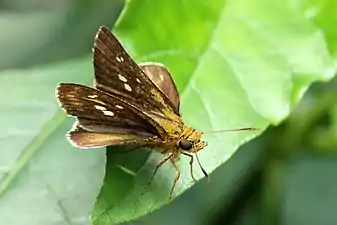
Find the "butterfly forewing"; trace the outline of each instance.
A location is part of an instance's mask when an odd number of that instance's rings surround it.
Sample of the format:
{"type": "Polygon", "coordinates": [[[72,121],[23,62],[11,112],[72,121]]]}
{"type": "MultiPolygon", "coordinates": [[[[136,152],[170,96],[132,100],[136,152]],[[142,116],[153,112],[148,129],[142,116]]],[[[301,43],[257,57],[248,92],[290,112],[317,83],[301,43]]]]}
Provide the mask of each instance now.
{"type": "Polygon", "coordinates": [[[163,129],[168,133],[173,133],[176,129],[181,130],[183,126],[181,119],[173,104],[161,90],[149,79],[145,73],[130,57],[116,38],[107,27],[102,26],[99,30],[95,39],[94,46],[94,59],[95,85],[97,89],[110,93],[112,95],[117,96],[130,104],[135,106],[140,109],[143,113],[150,117],[163,129]],[[170,123],[170,127],[166,125],[170,123]]]}
{"type": "Polygon", "coordinates": [[[131,134],[138,135],[145,138],[146,137],[150,137],[157,133],[157,132],[154,127],[148,126],[150,125],[142,122],[132,121],[131,119],[127,119],[125,118],[118,122],[113,122],[105,120],[91,119],[81,117],[77,117],[77,122],[78,122],[77,126],[82,128],[88,131],[100,133],[110,133],[131,134]],[[120,124],[123,120],[125,124],[120,124]]]}
{"type": "MultiPolygon", "coordinates": [[[[63,83],[58,86],[57,90],[57,94],[61,107],[70,115],[77,117],[78,121],[74,131],[73,136],[81,134],[82,139],[85,134],[93,133],[104,134],[110,134],[112,139],[119,140],[123,135],[128,136],[128,139],[134,139],[134,135],[138,136],[138,138],[146,138],[165,135],[165,130],[158,126],[155,121],[148,117],[135,107],[115,97],[101,91],[92,88],[77,84],[69,84],[63,83]],[[112,137],[119,134],[118,138],[112,137]],[[84,129],[87,132],[83,132],[84,129]]],[[[94,134],[90,134],[90,137],[94,137],[94,134]]],[[[105,140],[109,136],[104,136],[105,140]]]]}

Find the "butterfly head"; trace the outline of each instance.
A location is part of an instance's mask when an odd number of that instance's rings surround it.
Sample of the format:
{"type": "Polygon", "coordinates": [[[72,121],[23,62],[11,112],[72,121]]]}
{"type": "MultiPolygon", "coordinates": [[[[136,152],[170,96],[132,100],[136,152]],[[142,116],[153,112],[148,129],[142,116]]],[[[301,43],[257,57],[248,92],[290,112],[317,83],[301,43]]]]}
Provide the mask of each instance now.
{"type": "Polygon", "coordinates": [[[201,140],[202,133],[200,132],[195,131],[187,137],[184,137],[180,139],[178,144],[181,149],[185,151],[192,152],[194,153],[199,151],[205,147],[207,146],[207,142],[201,140]]]}

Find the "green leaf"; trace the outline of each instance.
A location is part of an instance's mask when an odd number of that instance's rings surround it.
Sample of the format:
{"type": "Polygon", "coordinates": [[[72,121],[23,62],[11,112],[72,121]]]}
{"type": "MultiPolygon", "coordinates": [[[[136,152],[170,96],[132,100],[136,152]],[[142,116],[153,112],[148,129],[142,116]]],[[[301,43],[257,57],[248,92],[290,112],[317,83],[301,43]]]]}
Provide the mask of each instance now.
{"type": "Polygon", "coordinates": [[[304,1],[300,1],[298,4],[302,9],[304,14],[315,23],[318,27],[320,27],[326,41],[326,44],[331,53],[331,54],[336,60],[337,54],[337,33],[333,26],[337,23],[337,14],[334,12],[337,8],[337,2],[333,0],[308,0],[304,1]]]}
{"type": "Polygon", "coordinates": [[[55,88],[59,82],[78,82],[90,84],[92,79],[92,70],[91,59],[84,59],[37,69],[3,71],[0,75],[0,88],[1,92],[0,101],[1,108],[0,113],[0,122],[2,130],[0,138],[1,143],[0,160],[0,224],[18,225],[23,223],[27,225],[44,224],[71,224],[88,222],[88,215],[91,205],[99,190],[104,175],[105,155],[105,150],[83,151],[71,147],[65,137],[66,132],[72,124],[73,120],[66,120],[66,116],[58,107],[55,96],[55,88]]]}
{"type": "MultiPolygon", "coordinates": [[[[132,56],[139,61],[158,61],[163,63],[171,70],[181,95],[181,109],[184,120],[197,129],[205,131],[252,126],[264,129],[271,124],[277,124],[287,117],[292,109],[312,82],[330,80],[335,72],[334,63],[321,32],[310,19],[306,18],[301,5],[294,5],[291,0],[278,3],[265,0],[240,1],[204,1],[154,0],[152,1],[130,1],[114,31],[132,56]]],[[[155,167],[164,156],[153,153],[148,157],[129,154],[125,156],[114,156],[109,154],[105,181],[91,215],[91,219],[94,225],[112,224],[133,219],[150,212],[168,203],[167,198],[174,176],[174,171],[170,163],[162,166],[145,195],[140,195],[155,167]]],[[[210,173],[230,158],[239,146],[256,136],[260,132],[239,132],[204,136],[210,145],[199,154],[200,160],[206,171],[210,173]]],[[[188,158],[182,157],[180,163],[182,175],[173,195],[178,196],[193,185],[189,172],[188,158]]],[[[203,175],[195,164],[194,172],[200,180],[203,175]]]]}

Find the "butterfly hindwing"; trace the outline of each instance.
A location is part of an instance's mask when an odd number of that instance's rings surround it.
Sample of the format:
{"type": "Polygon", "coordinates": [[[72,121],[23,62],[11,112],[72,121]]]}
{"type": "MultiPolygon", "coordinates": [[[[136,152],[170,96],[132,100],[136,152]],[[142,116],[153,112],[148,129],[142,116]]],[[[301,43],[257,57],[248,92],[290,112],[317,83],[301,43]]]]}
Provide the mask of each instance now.
{"type": "Polygon", "coordinates": [[[171,75],[168,70],[163,64],[151,62],[148,62],[144,63],[140,63],[139,65],[140,67],[154,84],[166,95],[171,102],[173,106],[176,113],[179,114],[180,102],[180,98],[175,84],[173,80],[171,75]]]}
{"type": "Polygon", "coordinates": [[[144,143],[145,145],[144,138],[146,138],[139,135],[137,135],[126,133],[102,133],[92,132],[84,129],[80,127],[78,120],[74,125],[74,127],[67,135],[69,140],[75,147],[86,148],[95,148],[109,146],[117,146],[134,144],[137,146],[142,146],[144,143]]]}

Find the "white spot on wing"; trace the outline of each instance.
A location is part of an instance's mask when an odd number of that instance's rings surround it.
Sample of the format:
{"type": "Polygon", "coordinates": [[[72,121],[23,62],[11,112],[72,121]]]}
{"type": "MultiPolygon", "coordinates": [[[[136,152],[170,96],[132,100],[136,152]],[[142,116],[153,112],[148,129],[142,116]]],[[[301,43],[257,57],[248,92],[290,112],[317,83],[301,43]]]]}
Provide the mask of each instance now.
{"type": "Polygon", "coordinates": [[[93,106],[98,110],[104,111],[107,109],[105,107],[98,105],[93,106]]]}
{"type": "Polygon", "coordinates": [[[116,56],[116,60],[119,62],[123,62],[125,60],[123,59],[125,58],[116,56]]]}
{"type": "Polygon", "coordinates": [[[127,91],[131,92],[132,90],[131,86],[125,83],[124,86],[127,91]]]}
{"type": "Polygon", "coordinates": [[[89,98],[97,98],[99,96],[95,95],[88,95],[89,98]]]}
{"type": "Polygon", "coordinates": [[[127,82],[127,79],[123,76],[120,74],[118,74],[119,79],[124,82],[127,82]]]}
{"type": "Polygon", "coordinates": [[[114,113],[111,111],[105,111],[104,109],[103,113],[104,115],[109,116],[114,116],[114,113]]]}
{"type": "Polygon", "coordinates": [[[122,106],[118,105],[115,106],[120,109],[124,109],[122,106]]]}
{"type": "Polygon", "coordinates": [[[161,74],[160,73],[159,77],[162,82],[164,80],[164,76],[161,74]]]}
{"type": "Polygon", "coordinates": [[[136,78],[136,80],[139,84],[140,83],[142,82],[138,79],[140,78],[136,78]]]}

